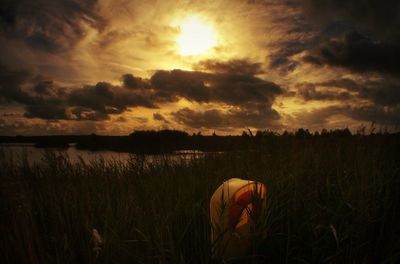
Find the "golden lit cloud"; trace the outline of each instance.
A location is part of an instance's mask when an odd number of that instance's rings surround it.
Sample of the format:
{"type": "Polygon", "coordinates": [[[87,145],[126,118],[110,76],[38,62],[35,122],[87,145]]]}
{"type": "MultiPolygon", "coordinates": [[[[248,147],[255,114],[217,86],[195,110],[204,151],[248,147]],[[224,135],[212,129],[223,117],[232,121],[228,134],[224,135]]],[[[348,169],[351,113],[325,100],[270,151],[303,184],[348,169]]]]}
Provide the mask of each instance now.
{"type": "MultiPolygon", "coordinates": [[[[309,19],[320,7],[308,10],[296,1],[266,0],[172,1],[136,1],[114,0],[76,1],[77,5],[70,5],[63,1],[38,1],[33,10],[24,0],[16,0],[9,4],[15,12],[0,25],[1,60],[0,65],[0,107],[3,103],[7,115],[12,104],[18,108],[21,128],[12,128],[17,116],[0,116],[0,126],[23,133],[24,125],[34,127],[32,119],[43,124],[35,127],[39,132],[49,119],[80,130],[83,123],[90,129],[112,133],[127,133],[136,128],[157,128],[164,126],[189,130],[217,130],[235,133],[246,127],[291,129],[301,126],[336,126],[353,121],[377,121],[383,124],[399,124],[400,94],[397,62],[399,57],[398,39],[391,39],[397,28],[384,23],[387,34],[384,38],[354,31],[356,27],[344,27],[355,22],[356,17],[339,27],[326,27],[332,22],[309,19]]],[[[361,25],[374,32],[381,27],[370,27],[374,21],[361,20],[361,25]]]]}

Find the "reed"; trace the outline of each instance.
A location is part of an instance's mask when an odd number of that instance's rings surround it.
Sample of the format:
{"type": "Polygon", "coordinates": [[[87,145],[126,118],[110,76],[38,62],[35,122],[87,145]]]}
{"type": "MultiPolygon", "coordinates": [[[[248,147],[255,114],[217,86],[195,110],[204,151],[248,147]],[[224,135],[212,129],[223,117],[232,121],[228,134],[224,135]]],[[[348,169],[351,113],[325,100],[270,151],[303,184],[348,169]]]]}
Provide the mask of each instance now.
{"type": "Polygon", "coordinates": [[[69,157],[59,152],[47,152],[40,164],[29,164],[29,157],[16,159],[0,152],[0,234],[0,248],[2,263],[210,263],[210,237],[209,200],[214,190],[226,179],[237,177],[263,182],[267,188],[267,208],[263,213],[259,226],[266,235],[264,240],[256,241],[252,254],[241,259],[244,263],[394,263],[400,260],[400,141],[397,137],[372,135],[343,138],[277,138],[267,140],[254,151],[208,154],[203,157],[171,162],[168,156],[161,157],[157,163],[148,164],[144,156],[132,155],[128,161],[98,159],[90,163],[69,161],[69,157]]]}

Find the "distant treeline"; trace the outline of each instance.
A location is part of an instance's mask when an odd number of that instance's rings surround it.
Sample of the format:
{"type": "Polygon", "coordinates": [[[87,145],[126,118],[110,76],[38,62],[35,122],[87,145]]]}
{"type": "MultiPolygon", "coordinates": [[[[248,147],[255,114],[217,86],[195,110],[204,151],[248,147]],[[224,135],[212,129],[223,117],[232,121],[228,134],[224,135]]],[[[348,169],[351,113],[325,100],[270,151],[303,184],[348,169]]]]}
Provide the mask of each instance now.
{"type": "Polygon", "coordinates": [[[379,132],[360,130],[353,135],[348,128],[331,130],[324,129],[317,132],[311,132],[306,129],[301,128],[294,132],[288,132],[278,133],[270,130],[258,131],[254,133],[250,130],[243,132],[241,136],[219,136],[214,133],[213,135],[203,135],[200,133],[190,135],[186,132],[177,130],[138,130],[133,132],[127,136],[103,136],[94,134],[88,135],[70,135],[48,136],[0,136],[0,143],[33,143],[37,147],[49,147],[64,148],[69,146],[69,144],[75,144],[78,149],[98,150],[108,150],[137,153],[169,153],[180,150],[221,151],[234,151],[258,149],[266,146],[270,147],[274,143],[283,143],[288,140],[299,140],[313,139],[318,140],[340,138],[365,137],[380,137],[384,136],[397,137],[400,133],[379,132]]]}

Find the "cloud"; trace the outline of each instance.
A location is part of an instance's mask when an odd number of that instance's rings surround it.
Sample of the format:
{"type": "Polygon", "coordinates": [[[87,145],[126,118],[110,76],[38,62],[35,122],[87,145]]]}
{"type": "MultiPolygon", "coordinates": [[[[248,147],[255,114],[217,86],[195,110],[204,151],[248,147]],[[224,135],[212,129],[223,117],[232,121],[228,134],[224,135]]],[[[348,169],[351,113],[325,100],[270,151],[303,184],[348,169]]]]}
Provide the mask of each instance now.
{"type": "Polygon", "coordinates": [[[120,114],[127,110],[128,107],[142,106],[155,109],[155,105],[150,101],[149,91],[143,91],[144,88],[134,90],[123,87],[117,86],[104,82],[100,82],[95,85],[87,85],[81,88],[64,88],[57,85],[52,81],[45,79],[41,76],[25,70],[15,70],[4,67],[1,67],[0,80],[0,98],[3,103],[17,103],[22,105],[25,109],[25,116],[28,118],[38,118],[52,120],[64,119],[89,120],[103,120],[108,119],[110,114],[120,114]]]}
{"type": "Polygon", "coordinates": [[[51,92],[52,89],[53,91],[54,84],[52,80],[45,80],[38,82],[33,88],[36,93],[39,94],[49,95],[51,92]]]}
{"type": "Polygon", "coordinates": [[[40,100],[42,101],[38,101],[33,104],[26,105],[25,110],[25,117],[30,118],[39,118],[49,120],[51,120],[68,119],[68,115],[67,115],[65,106],[61,104],[61,100],[40,100]]]}
{"type": "Polygon", "coordinates": [[[266,105],[271,105],[277,95],[281,94],[282,90],[280,86],[274,83],[256,77],[250,74],[236,73],[210,73],[195,71],[172,70],[174,71],[158,71],[151,77],[150,81],[157,93],[157,97],[169,101],[177,100],[177,98],[182,97],[192,101],[201,102],[218,102],[233,105],[242,105],[258,103],[262,103],[266,105]]]}
{"type": "Polygon", "coordinates": [[[375,41],[368,37],[360,33],[352,31],[345,33],[340,39],[331,39],[324,42],[319,46],[311,51],[304,57],[304,61],[307,62],[319,65],[327,65],[344,67],[356,72],[374,72],[387,73],[397,75],[400,73],[399,60],[400,62],[400,43],[375,41]]]}
{"type": "Polygon", "coordinates": [[[299,126],[304,127],[304,126],[311,127],[319,127],[319,128],[328,126],[328,120],[333,117],[336,117],[348,111],[348,107],[340,106],[330,106],[326,107],[322,107],[317,109],[313,109],[308,111],[303,111],[295,114],[293,122],[296,122],[299,126]]]}
{"type": "Polygon", "coordinates": [[[153,113],[153,119],[157,121],[161,121],[167,124],[171,123],[160,113],[153,113]]]}
{"type": "Polygon", "coordinates": [[[41,75],[36,75],[32,72],[25,70],[21,70],[9,69],[3,66],[0,66],[0,99],[5,103],[10,103],[15,102],[23,105],[26,111],[25,116],[29,118],[33,118],[36,117],[46,119],[67,119],[62,97],[63,93],[63,89],[56,91],[53,82],[45,81],[41,75]]]}
{"type": "Polygon", "coordinates": [[[135,122],[133,108],[138,107],[139,116],[147,116],[149,127],[167,122],[172,126],[176,123],[193,127],[277,127],[280,123],[287,124],[289,129],[302,122],[302,118],[286,120],[295,111],[309,113],[309,125],[320,121],[319,127],[325,125],[338,116],[362,122],[382,117],[381,123],[396,123],[400,98],[400,83],[398,62],[400,58],[400,1],[360,0],[337,1],[333,0],[204,1],[167,1],[149,2],[143,1],[51,0],[6,0],[0,7],[0,63],[8,67],[0,67],[0,110],[4,112],[14,107],[20,115],[8,119],[24,119],[26,125],[48,121],[52,124],[107,123],[120,120],[109,127],[127,127],[135,122]],[[188,14],[197,14],[211,24],[222,40],[219,46],[210,51],[209,59],[193,64],[198,58],[180,57],[176,54],[175,40],[179,32],[179,26],[170,24],[188,14]],[[23,65],[29,70],[12,68],[23,65]],[[291,87],[292,91],[286,92],[284,87],[291,87]],[[149,72],[153,72],[149,78],[144,78],[149,72]],[[316,104],[320,109],[310,110],[316,104]],[[177,70],[182,67],[194,70],[177,70]],[[182,108],[181,101],[189,108],[182,108]]]}
{"type": "Polygon", "coordinates": [[[57,89],[54,85],[52,81],[48,81],[28,70],[20,70],[10,69],[0,65],[1,70],[0,77],[0,97],[4,103],[10,103],[14,102],[23,105],[25,108],[25,117],[32,118],[36,117],[44,119],[68,119],[64,103],[64,90],[61,88],[57,89]]]}
{"type": "Polygon", "coordinates": [[[157,108],[149,99],[143,91],[130,90],[119,86],[115,86],[105,82],[100,82],[95,85],[88,85],[78,89],[74,89],[68,96],[68,105],[74,108],[72,111],[77,119],[98,120],[108,119],[110,114],[120,114],[126,111],[128,107],[134,107],[141,106],[149,108],[157,108]]]}
{"type": "Polygon", "coordinates": [[[352,98],[351,94],[345,91],[334,91],[336,92],[328,91],[324,91],[318,90],[316,89],[316,85],[311,83],[303,83],[296,86],[298,91],[297,94],[298,95],[303,99],[307,101],[312,100],[324,100],[322,101],[333,100],[344,101],[352,98]]]}
{"type": "Polygon", "coordinates": [[[352,91],[356,92],[360,98],[369,99],[372,103],[383,106],[395,106],[400,104],[400,80],[388,78],[373,80],[362,80],[357,82],[352,80],[346,79],[333,80],[321,83],[320,85],[327,86],[331,86],[338,87],[352,91]]]}
{"type": "Polygon", "coordinates": [[[364,31],[368,31],[386,39],[398,39],[399,35],[398,29],[400,25],[400,2],[396,0],[388,0],[383,2],[379,0],[371,0],[367,1],[361,0],[349,0],[345,1],[327,0],[300,0],[303,6],[307,15],[312,18],[320,22],[323,21],[329,25],[338,21],[343,21],[355,28],[359,28],[364,31]]]}
{"type": "Polygon", "coordinates": [[[234,74],[251,75],[255,75],[264,73],[264,70],[262,68],[262,64],[257,62],[252,62],[247,59],[235,59],[227,61],[222,61],[214,60],[208,59],[210,60],[204,60],[194,65],[194,69],[201,71],[207,71],[215,73],[229,73],[234,74]]]}
{"type": "Polygon", "coordinates": [[[23,105],[26,111],[25,116],[29,118],[85,120],[104,120],[109,119],[111,115],[121,114],[131,107],[157,108],[164,103],[177,102],[180,98],[199,103],[220,103],[260,112],[267,111],[273,112],[271,108],[276,96],[282,93],[282,89],[277,84],[256,77],[252,74],[258,71],[259,65],[255,63],[232,61],[231,64],[213,62],[212,67],[217,67],[221,70],[225,69],[229,72],[212,73],[208,72],[175,70],[169,71],[162,70],[156,71],[150,79],[144,79],[128,74],[121,75],[121,86],[111,84],[107,82],[99,82],[94,85],[85,85],[81,87],[61,87],[52,81],[27,71],[16,71],[5,68],[0,77],[1,90],[3,99],[23,105]]]}
{"type": "Polygon", "coordinates": [[[158,70],[150,79],[150,83],[157,93],[156,97],[160,100],[171,101],[176,101],[180,97],[184,97],[190,100],[200,102],[208,102],[210,99],[210,95],[208,87],[206,87],[205,82],[206,78],[208,74],[200,72],[197,72],[178,70],[167,71],[163,70],[158,70]]]}
{"type": "Polygon", "coordinates": [[[106,25],[106,21],[96,13],[96,1],[88,0],[59,0],[55,1],[47,0],[38,0],[34,1],[26,0],[16,0],[14,1],[5,1],[0,8],[0,32],[11,38],[21,39],[30,47],[47,52],[53,53],[67,50],[73,47],[79,40],[86,35],[86,26],[100,30],[106,25]]]}
{"type": "Polygon", "coordinates": [[[282,88],[276,84],[250,75],[234,74],[216,74],[210,81],[210,85],[213,98],[218,101],[234,105],[246,105],[260,103],[267,105],[272,105],[275,97],[283,92],[282,88]]]}
{"type": "Polygon", "coordinates": [[[347,112],[346,115],[350,117],[355,120],[359,120],[369,122],[375,122],[375,123],[387,126],[400,126],[400,107],[393,107],[389,108],[380,106],[364,106],[362,107],[350,107],[347,112]]]}
{"type": "Polygon", "coordinates": [[[309,50],[317,45],[320,40],[321,30],[318,23],[317,24],[312,21],[307,20],[302,11],[297,4],[292,4],[286,3],[290,6],[290,10],[288,6],[280,12],[289,12],[290,15],[286,16],[279,23],[272,31],[281,31],[278,38],[267,45],[268,51],[268,63],[270,71],[277,71],[284,75],[291,73],[298,67],[300,63],[292,58],[297,54],[300,54],[305,51],[309,50]]]}
{"type": "Polygon", "coordinates": [[[210,129],[227,128],[234,128],[253,127],[262,129],[265,128],[278,127],[279,125],[278,120],[280,119],[280,115],[275,110],[266,108],[256,109],[249,109],[243,108],[230,110],[226,112],[216,109],[211,109],[203,111],[195,111],[186,107],[172,113],[171,114],[178,123],[193,128],[206,128],[210,129]]]}
{"type": "Polygon", "coordinates": [[[276,111],[272,109],[272,105],[277,95],[283,94],[283,90],[279,85],[259,78],[252,75],[260,69],[257,64],[249,65],[251,64],[236,61],[227,63],[208,62],[202,64],[202,67],[209,67],[206,69],[216,71],[212,73],[208,72],[175,70],[171,71],[158,71],[151,77],[150,81],[156,92],[156,97],[165,100],[173,101],[180,97],[200,103],[220,103],[236,107],[236,110],[231,110],[225,113],[217,109],[211,109],[200,112],[193,111],[189,108],[184,108],[171,114],[178,123],[194,128],[202,128],[243,127],[250,126],[260,128],[270,127],[273,123],[275,125],[280,116],[276,111]],[[228,72],[221,72],[224,70],[228,72]]]}
{"type": "Polygon", "coordinates": [[[139,77],[136,77],[131,74],[125,74],[121,76],[121,81],[124,87],[131,89],[137,89],[148,88],[149,86],[148,82],[139,77]]]}
{"type": "Polygon", "coordinates": [[[307,100],[322,100],[320,101],[333,100],[344,101],[352,99],[354,100],[359,99],[367,99],[374,104],[384,106],[395,106],[400,104],[400,80],[388,78],[380,79],[372,79],[374,80],[366,79],[354,80],[347,78],[343,78],[341,79],[330,80],[317,83],[302,83],[297,85],[297,95],[301,96],[302,99],[307,100]]]}
{"type": "Polygon", "coordinates": [[[299,124],[303,124],[309,127],[329,127],[329,121],[333,118],[337,120],[339,116],[349,118],[357,122],[375,123],[379,125],[386,126],[400,126],[400,106],[392,107],[387,107],[371,105],[362,106],[342,105],[335,105],[312,110],[301,113],[296,114],[295,118],[299,124]]]}
{"type": "Polygon", "coordinates": [[[192,128],[214,128],[225,127],[229,126],[229,122],[220,111],[216,109],[212,109],[201,112],[197,112],[192,110],[188,108],[183,108],[176,112],[171,113],[175,120],[179,123],[192,128]]]}
{"type": "Polygon", "coordinates": [[[291,60],[291,56],[302,52],[314,46],[314,41],[310,36],[309,39],[303,40],[302,41],[297,39],[295,40],[288,40],[279,42],[275,44],[275,48],[274,52],[269,55],[269,60],[270,58],[269,65],[270,69],[275,70],[279,70],[280,72],[287,73],[291,72],[296,69],[299,64],[300,63],[296,61],[292,59],[291,60]]]}
{"type": "Polygon", "coordinates": [[[34,78],[33,73],[27,70],[22,70],[10,69],[0,65],[0,98],[2,98],[2,101],[13,101],[24,104],[28,104],[32,102],[31,96],[22,89],[22,85],[33,81],[34,78]]]}

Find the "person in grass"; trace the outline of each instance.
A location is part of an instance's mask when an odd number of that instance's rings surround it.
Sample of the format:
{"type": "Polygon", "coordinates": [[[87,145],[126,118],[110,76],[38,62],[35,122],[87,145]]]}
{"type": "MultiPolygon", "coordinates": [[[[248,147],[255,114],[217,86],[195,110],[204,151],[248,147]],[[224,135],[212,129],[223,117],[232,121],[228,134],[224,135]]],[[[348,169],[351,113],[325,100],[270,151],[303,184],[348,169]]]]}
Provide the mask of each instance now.
{"type": "Polygon", "coordinates": [[[233,259],[243,257],[249,254],[251,250],[253,241],[262,235],[257,225],[260,221],[260,214],[265,206],[265,200],[266,192],[264,184],[258,182],[237,178],[233,178],[224,182],[217,189],[212,196],[210,202],[211,234],[212,256],[215,259],[233,259]]]}

